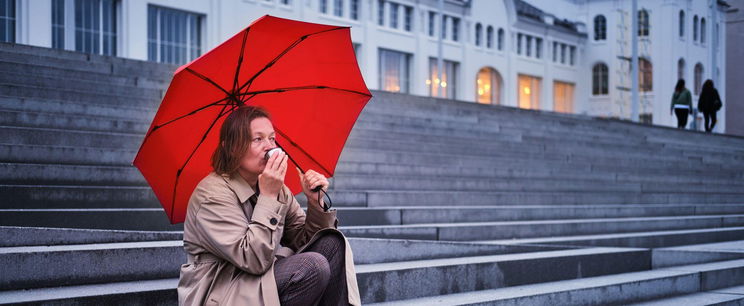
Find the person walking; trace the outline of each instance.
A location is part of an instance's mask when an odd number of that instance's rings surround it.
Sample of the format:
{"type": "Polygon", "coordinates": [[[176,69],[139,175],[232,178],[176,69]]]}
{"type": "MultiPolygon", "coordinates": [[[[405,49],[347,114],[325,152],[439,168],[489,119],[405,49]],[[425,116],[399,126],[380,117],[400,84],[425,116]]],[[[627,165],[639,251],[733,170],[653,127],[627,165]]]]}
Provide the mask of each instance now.
{"type": "Polygon", "coordinates": [[[703,112],[705,123],[705,132],[711,132],[715,126],[716,122],[716,114],[718,110],[722,107],[722,102],[718,92],[715,88],[712,80],[709,79],[704,82],[699,98],[698,103],[698,109],[703,112]]]}
{"type": "Polygon", "coordinates": [[[675,91],[672,98],[671,104],[670,115],[672,111],[676,114],[679,129],[683,129],[686,127],[687,123],[688,116],[692,109],[692,102],[691,95],[689,90],[685,88],[685,83],[684,79],[679,79],[675,87],[675,91]]]}

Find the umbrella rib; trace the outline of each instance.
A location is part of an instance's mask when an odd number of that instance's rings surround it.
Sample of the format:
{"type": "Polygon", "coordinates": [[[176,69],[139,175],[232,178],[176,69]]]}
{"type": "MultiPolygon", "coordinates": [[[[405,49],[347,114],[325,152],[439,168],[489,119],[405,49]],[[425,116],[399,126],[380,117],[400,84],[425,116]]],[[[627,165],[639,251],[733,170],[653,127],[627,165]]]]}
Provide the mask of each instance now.
{"type": "MultiPolygon", "coordinates": [[[[327,169],[307,152],[303,149],[296,143],[278,128],[275,125],[274,130],[279,134],[288,141],[291,145],[299,150],[307,157],[322,169],[326,174],[330,175],[332,173],[327,169]]],[[[301,166],[297,164],[296,164],[299,168],[301,166]]]]}
{"type": "Polygon", "coordinates": [[[263,90],[241,93],[237,96],[250,95],[254,95],[268,93],[279,93],[287,91],[301,90],[324,89],[329,89],[348,92],[366,96],[371,97],[371,95],[363,92],[352,90],[320,85],[310,85],[306,86],[288,87],[283,88],[279,88],[268,90],[263,90]]]}
{"type": "Polygon", "coordinates": [[[246,28],[242,39],[241,48],[235,73],[232,91],[233,91],[234,93],[237,88],[238,84],[239,73],[242,65],[244,53],[246,39],[250,28],[246,28]]]}
{"type": "Polygon", "coordinates": [[[338,27],[334,28],[321,31],[315,33],[307,34],[301,37],[295,41],[260,70],[255,74],[238,89],[239,92],[248,86],[249,89],[251,83],[260,75],[266,70],[272,66],[282,57],[292,49],[298,45],[303,41],[309,37],[327,32],[339,30],[349,28],[347,27],[338,27]]]}
{"type": "MultiPolygon", "coordinates": [[[[230,97],[226,97],[209,104],[208,104],[190,112],[184,115],[177,117],[166,122],[162,124],[154,126],[152,130],[147,134],[146,138],[150,136],[152,133],[160,128],[170,124],[176,121],[195,114],[198,112],[208,108],[208,107],[220,105],[222,104],[218,104],[228,99],[230,97]]],[[[224,104],[227,105],[229,104],[224,104]]]]}
{"type": "Polygon", "coordinates": [[[233,110],[238,106],[233,104],[230,110],[226,112],[225,109],[226,107],[232,104],[225,104],[219,114],[212,122],[209,127],[203,135],[201,139],[182,166],[177,170],[173,193],[171,208],[171,215],[175,215],[172,212],[174,211],[176,198],[177,187],[179,182],[180,176],[182,172],[188,164],[195,153],[204,141],[213,127],[221,117],[233,110]]]}
{"type": "Polygon", "coordinates": [[[189,72],[202,79],[211,84],[220,90],[224,93],[229,96],[231,94],[226,90],[224,89],[212,80],[205,76],[199,73],[188,67],[184,69],[189,72]]]}

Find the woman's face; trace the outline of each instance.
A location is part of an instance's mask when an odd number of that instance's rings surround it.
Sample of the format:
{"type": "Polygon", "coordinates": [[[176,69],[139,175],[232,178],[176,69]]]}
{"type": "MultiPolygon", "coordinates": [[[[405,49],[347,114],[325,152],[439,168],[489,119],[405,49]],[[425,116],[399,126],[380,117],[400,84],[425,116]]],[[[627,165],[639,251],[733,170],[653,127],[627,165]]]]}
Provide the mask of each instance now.
{"type": "Polygon", "coordinates": [[[268,118],[260,117],[251,121],[250,125],[251,137],[250,144],[246,152],[241,159],[240,164],[240,171],[251,176],[257,176],[262,173],[266,165],[265,154],[272,148],[276,147],[275,134],[272,123],[268,118]]]}

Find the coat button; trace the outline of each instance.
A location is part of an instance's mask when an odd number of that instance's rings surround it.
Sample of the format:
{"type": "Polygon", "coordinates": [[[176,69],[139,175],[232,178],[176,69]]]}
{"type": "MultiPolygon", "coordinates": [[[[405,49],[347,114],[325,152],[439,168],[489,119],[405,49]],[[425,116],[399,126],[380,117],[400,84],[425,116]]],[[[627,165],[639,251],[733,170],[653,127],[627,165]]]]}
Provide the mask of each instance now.
{"type": "Polygon", "coordinates": [[[272,225],[276,225],[278,223],[277,219],[272,217],[270,220],[270,224],[272,225]]]}

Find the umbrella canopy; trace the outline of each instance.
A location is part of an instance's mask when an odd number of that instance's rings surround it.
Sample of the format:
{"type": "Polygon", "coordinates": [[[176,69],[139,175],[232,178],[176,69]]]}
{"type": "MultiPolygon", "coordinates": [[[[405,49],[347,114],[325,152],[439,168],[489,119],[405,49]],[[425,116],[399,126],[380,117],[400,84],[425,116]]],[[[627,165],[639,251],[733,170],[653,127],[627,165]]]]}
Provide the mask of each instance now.
{"type": "MultiPolygon", "coordinates": [[[[234,36],[190,63],[178,68],[133,163],[138,168],[152,188],[172,223],[183,222],[190,196],[198,182],[212,171],[210,158],[217,145],[220,127],[227,115],[242,105],[261,106],[271,114],[278,142],[302,169],[312,169],[328,177],[332,176],[340,154],[358,115],[371,97],[359,70],[350,37],[350,28],[309,23],[268,16],[264,16],[234,36]]],[[[295,167],[289,166],[284,182],[295,193],[301,192],[301,188],[295,167]]]]}

